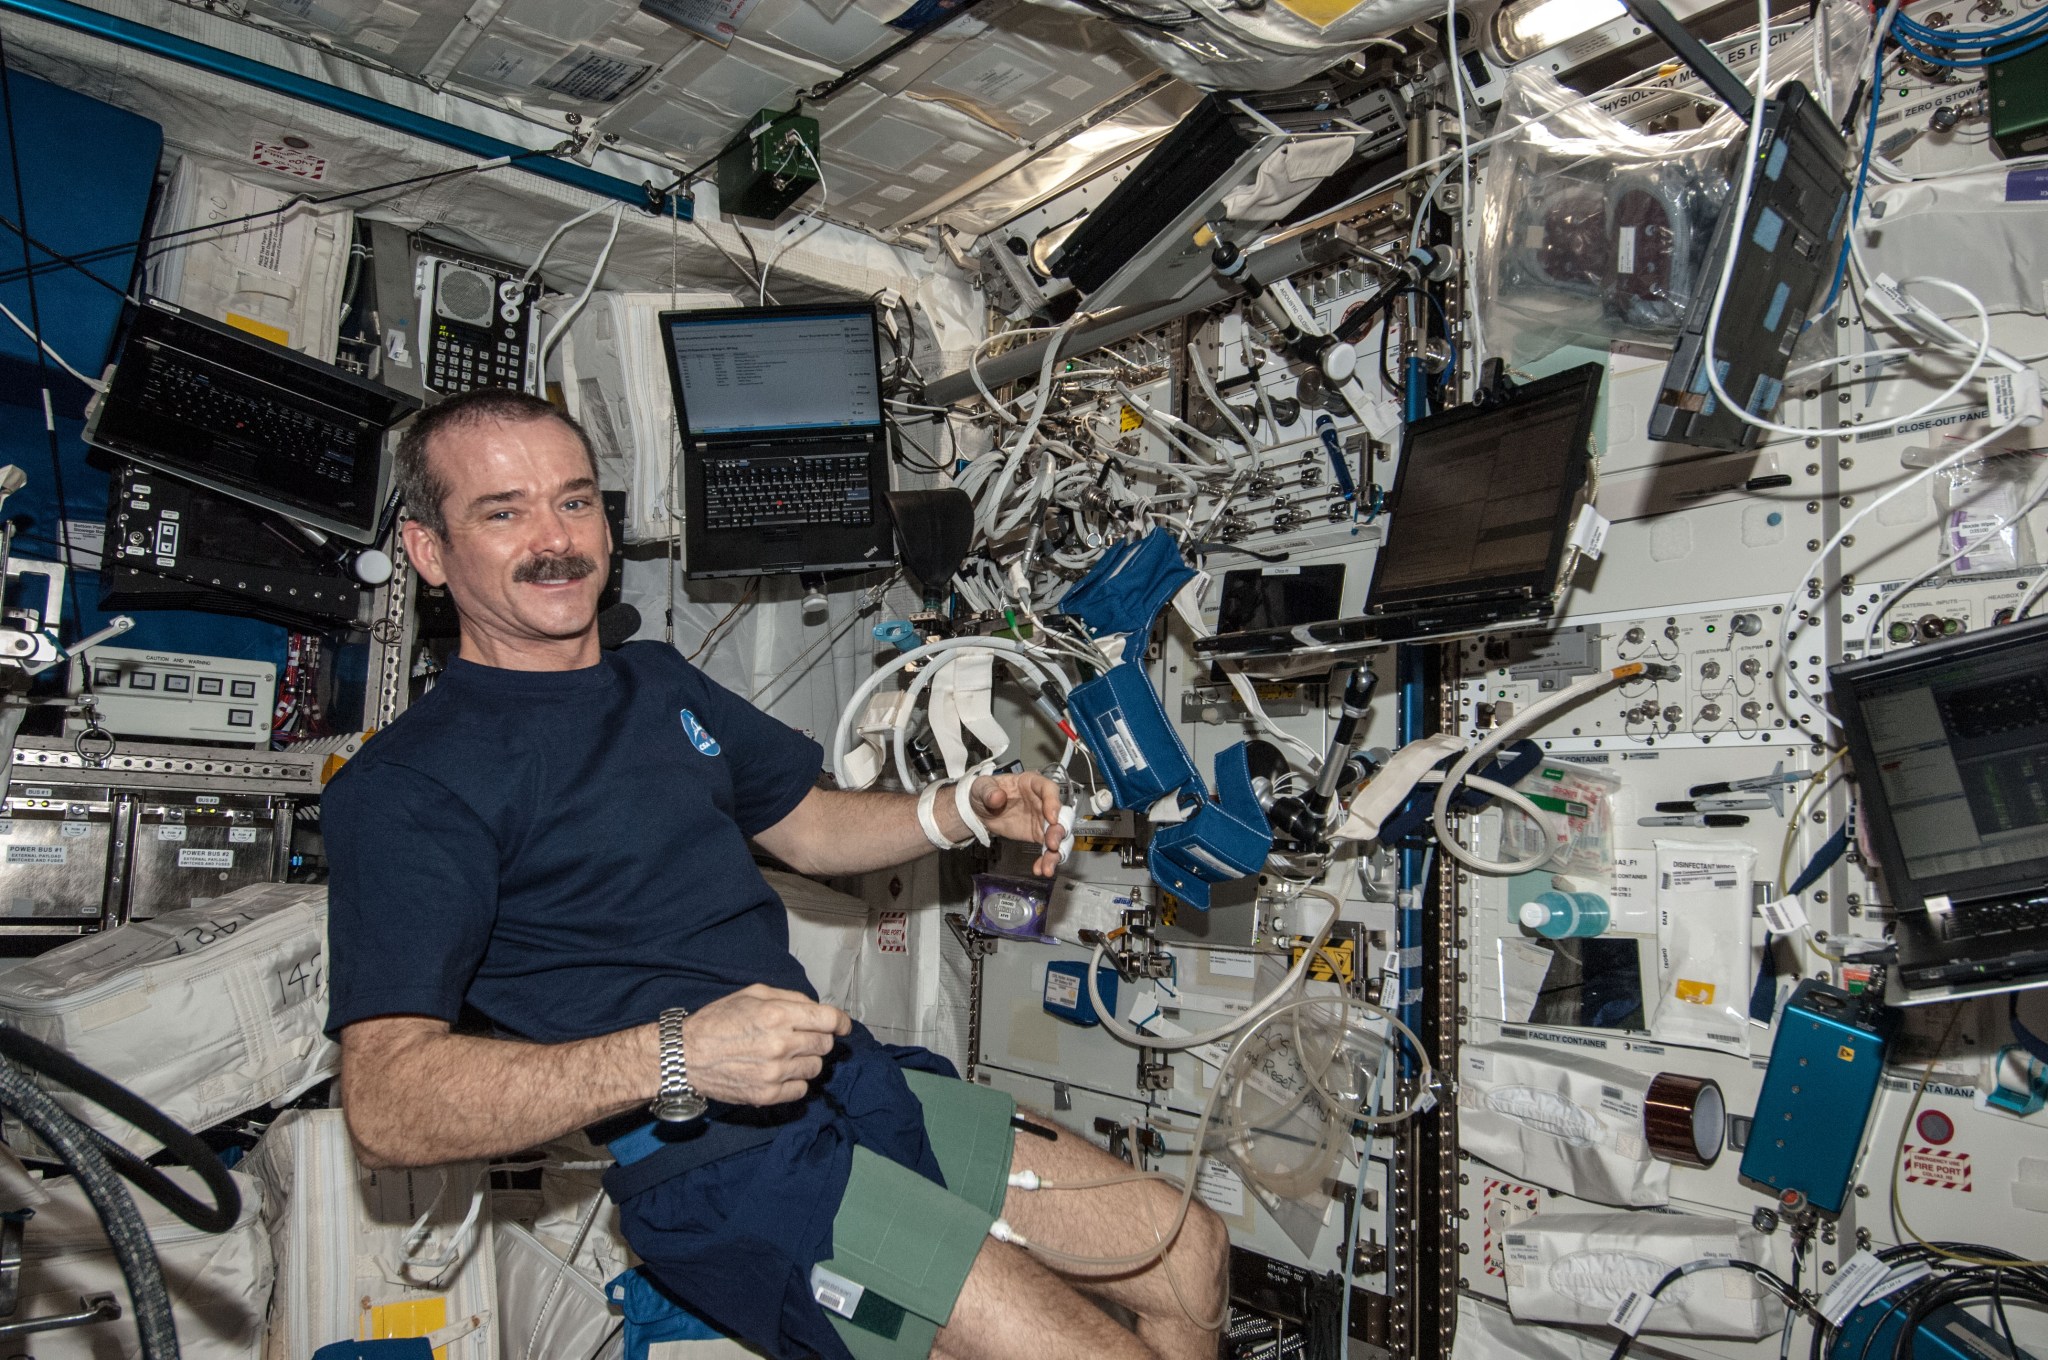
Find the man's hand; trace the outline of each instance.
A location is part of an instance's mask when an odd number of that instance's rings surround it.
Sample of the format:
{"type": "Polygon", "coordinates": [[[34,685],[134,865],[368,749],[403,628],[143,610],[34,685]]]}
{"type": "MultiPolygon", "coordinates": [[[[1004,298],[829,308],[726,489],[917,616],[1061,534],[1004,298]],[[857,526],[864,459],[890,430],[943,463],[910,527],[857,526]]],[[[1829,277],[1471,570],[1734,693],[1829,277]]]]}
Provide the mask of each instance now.
{"type": "Polygon", "coordinates": [[[852,1020],[839,1008],[812,1001],[800,993],[754,984],[694,1011],[683,1024],[688,1082],[704,1097],[733,1104],[768,1106],[803,1099],[838,1037],[849,1033],[852,1020]]]}
{"type": "Polygon", "coordinates": [[[1035,859],[1031,870],[1039,877],[1052,877],[1059,865],[1058,849],[1067,832],[1059,821],[1061,806],[1057,785],[1043,775],[1032,772],[976,777],[969,796],[975,813],[992,833],[1009,839],[1041,845],[1045,848],[1035,859]]]}

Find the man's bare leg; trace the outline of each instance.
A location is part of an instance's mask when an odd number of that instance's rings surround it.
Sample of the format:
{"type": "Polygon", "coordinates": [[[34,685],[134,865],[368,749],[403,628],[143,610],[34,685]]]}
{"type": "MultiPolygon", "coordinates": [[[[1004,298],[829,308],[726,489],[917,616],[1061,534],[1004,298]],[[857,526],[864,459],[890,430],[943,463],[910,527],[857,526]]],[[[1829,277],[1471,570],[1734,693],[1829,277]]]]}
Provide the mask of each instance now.
{"type": "MultiPolygon", "coordinates": [[[[1215,1360],[1219,1333],[1206,1327],[1224,1312],[1228,1233],[1212,1211],[1196,1199],[1180,1231],[1162,1257],[1135,1268],[1090,1268],[1045,1261],[999,1243],[985,1243],[934,1354],[950,1360],[1042,1360],[1064,1354],[1168,1360],[1215,1360]],[[1079,1294],[1083,1292],[1114,1301],[1138,1315],[1135,1338],[1079,1294]]],[[[1171,1227],[1181,1192],[1159,1180],[1142,1180],[1091,1189],[1008,1190],[1003,1217],[1028,1241],[1077,1256],[1120,1257],[1144,1251],[1171,1227]]],[[[1052,1185],[1130,1175],[1130,1167],[1068,1130],[1053,1140],[1020,1133],[1013,1154],[1013,1171],[1030,1170],[1052,1185]]],[[[1050,1131],[1059,1127],[1041,1115],[1026,1115],[1050,1131]]]]}

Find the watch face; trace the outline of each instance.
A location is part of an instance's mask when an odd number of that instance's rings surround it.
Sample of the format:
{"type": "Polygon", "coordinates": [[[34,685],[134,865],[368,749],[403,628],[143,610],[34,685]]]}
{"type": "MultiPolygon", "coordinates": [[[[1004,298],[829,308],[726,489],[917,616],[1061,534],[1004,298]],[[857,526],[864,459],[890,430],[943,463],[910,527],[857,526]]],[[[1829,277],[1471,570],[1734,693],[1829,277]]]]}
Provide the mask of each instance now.
{"type": "Polygon", "coordinates": [[[656,1120],[672,1123],[685,1122],[701,1117],[708,1110],[708,1102],[694,1091],[671,1095],[664,1095],[657,1098],[649,1108],[656,1120]]]}

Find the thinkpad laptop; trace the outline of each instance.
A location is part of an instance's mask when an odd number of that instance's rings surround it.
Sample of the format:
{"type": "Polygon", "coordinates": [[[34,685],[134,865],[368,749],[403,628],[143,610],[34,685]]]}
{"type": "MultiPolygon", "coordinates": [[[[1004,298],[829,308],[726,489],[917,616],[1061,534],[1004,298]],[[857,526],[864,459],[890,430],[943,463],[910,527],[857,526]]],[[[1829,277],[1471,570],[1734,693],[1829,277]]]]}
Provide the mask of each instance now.
{"type": "Polygon", "coordinates": [[[662,313],[660,319],[683,444],[683,476],[686,522],[683,552],[686,575],[700,577],[868,569],[895,561],[885,500],[889,485],[875,307],[867,304],[721,309],[662,313]]]}
{"type": "Polygon", "coordinates": [[[1912,1000],[1929,1001],[1963,992],[2004,991],[2048,984],[2048,618],[2013,624],[1833,668],[1831,679],[1869,831],[1895,918],[1899,979],[1912,1000]]]}
{"type": "Polygon", "coordinates": [[[120,353],[106,389],[89,405],[85,442],[151,468],[365,545],[380,538],[392,476],[385,435],[392,425],[419,408],[418,400],[292,350],[153,297],[125,309],[120,353]]]}
{"type": "MultiPolygon", "coordinates": [[[[1765,107],[1750,202],[1742,223],[1726,210],[1716,226],[1649,428],[1651,439],[1731,451],[1755,447],[1766,433],[1727,408],[1715,394],[1706,367],[1714,362],[1722,388],[1754,416],[1769,419],[1777,409],[1793,349],[1837,268],[1850,202],[1848,145],[1821,105],[1800,82],[1785,83],[1765,107]],[[1716,355],[1706,354],[1706,329],[1730,250],[1736,252],[1716,336],[1716,355]]],[[[1627,0],[1629,9],[1650,28],[1747,124],[1755,112],[1754,97],[1743,82],[1656,0],[1627,0]]]]}
{"type": "Polygon", "coordinates": [[[1363,616],[1283,627],[1222,632],[1195,645],[1214,659],[1263,657],[1314,649],[1339,650],[1537,624],[1550,616],[1568,580],[1573,525],[1588,496],[1592,428],[1604,368],[1591,363],[1519,387],[1496,404],[1458,408],[1408,424],[1388,504],[1388,527],[1375,563],[1363,616]]]}

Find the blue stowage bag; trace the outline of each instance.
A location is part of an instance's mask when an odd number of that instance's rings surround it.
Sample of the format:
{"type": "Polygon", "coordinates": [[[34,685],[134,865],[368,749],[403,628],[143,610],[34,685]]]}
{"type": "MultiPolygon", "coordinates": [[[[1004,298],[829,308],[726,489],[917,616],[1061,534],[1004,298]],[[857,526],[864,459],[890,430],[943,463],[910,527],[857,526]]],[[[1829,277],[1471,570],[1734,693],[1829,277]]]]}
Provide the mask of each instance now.
{"type": "Polygon", "coordinates": [[[623,1311],[624,1319],[624,1360],[647,1360],[651,1345],[657,1342],[720,1339],[724,1335],[683,1308],[638,1267],[614,1277],[606,1286],[606,1296],[623,1311]]]}

